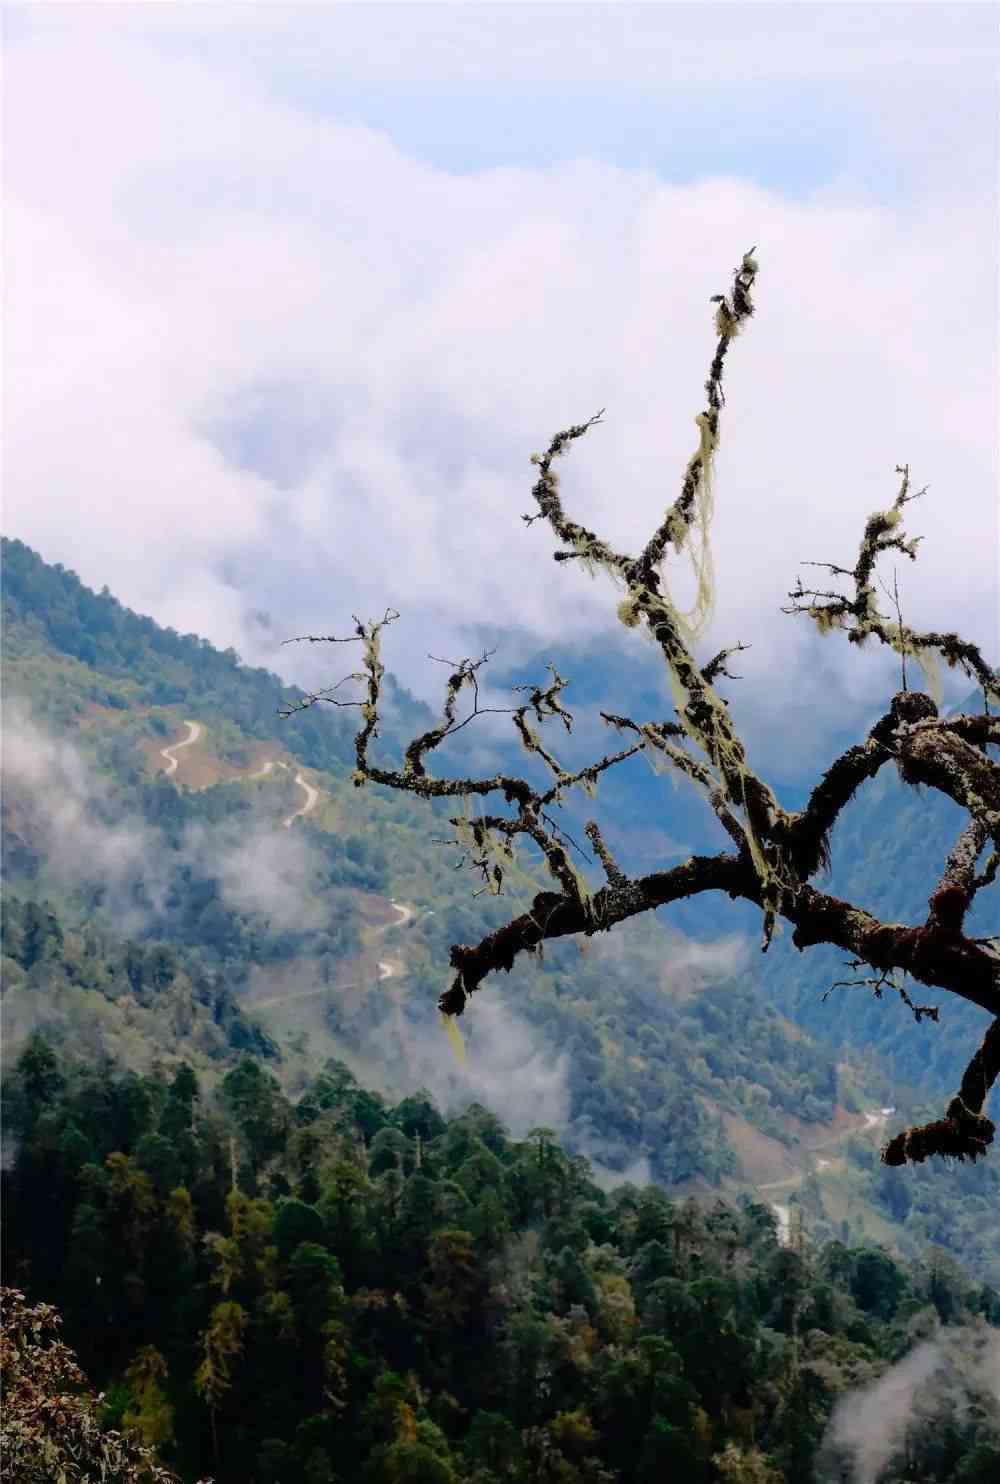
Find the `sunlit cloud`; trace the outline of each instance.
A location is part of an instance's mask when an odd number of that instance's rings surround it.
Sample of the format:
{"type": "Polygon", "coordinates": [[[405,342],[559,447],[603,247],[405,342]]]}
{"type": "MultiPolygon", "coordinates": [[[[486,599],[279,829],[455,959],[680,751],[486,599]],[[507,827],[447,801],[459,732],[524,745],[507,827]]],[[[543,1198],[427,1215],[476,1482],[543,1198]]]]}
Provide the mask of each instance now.
{"type": "MultiPolygon", "coordinates": [[[[811,44],[800,12],[784,10],[766,51],[772,82],[822,77],[843,114],[844,157],[813,190],[787,192],[720,166],[703,178],[686,179],[682,155],[643,163],[545,156],[507,168],[460,169],[422,157],[395,131],[314,105],[316,76],[342,77],[354,47],[375,80],[388,70],[426,85],[467,42],[475,68],[488,66],[470,11],[416,7],[412,24],[427,46],[373,51],[364,25],[309,11],[292,25],[267,10],[201,7],[186,27],[173,15],[40,16],[15,28],[8,61],[7,530],[161,620],[318,683],[330,657],[276,647],[288,633],[344,631],[351,614],[400,609],[386,658],[422,696],[436,696],[440,677],[426,654],[470,654],[485,628],[516,654],[614,632],[611,586],[552,563],[552,536],[519,520],[531,508],[529,456],[557,429],[607,407],[607,415],[563,464],[564,496],[574,514],[623,546],[639,546],[678,487],[693,441],[711,340],[710,304],[746,247],[759,248],[758,317],[731,352],[719,467],[715,548],[719,602],[705,650],[742,639],[745,685],[734,700],[758,750],[806,753],[833,723],[872,708],[894,684],[894,662],[815,637],[779,609],[805,559],[851,564],[866,515],[892,500],[901,461],[931,490],[910,514],[909,530],[925,537],[918,563],[899,572],[907,622],[961,628],[997,657],[995,181],[968,175],[989,153],[988,71],[973,33],[951,26],[946,44],[969,66],[968,149],[950,117],[952,171],[924,142],[927,127],[901,93],[878,126],[887,190],[874,193],[853,144],[871,134],[864,86],[872,25],[830,23],[829,46],[811,44]],[[792,698],[774,723],[770,681],[792,698]],[[323,44],[306,56],[298,21],[323,44]],[[272,67],[251,69],[246,58],[267,51],[272,67]]],[[[555,7],[577,13],[566,67],[581,81],[608,88],[609,129],[628,65],[668,53],[706,87],[724,84],[759,39],[736,7],[707,61],[705,24],[687,6],[638,10],[639,42],[609,41],[607,8],[555,7]]],[[[886,22],[874,67],[949,76],[939,23],[907,6],[908,20],[886,22]]],[[[493,63],[496,86],[532,83],[531,33],[548,56],[554,19],[547,7],[506,7],[493,63]]]]}

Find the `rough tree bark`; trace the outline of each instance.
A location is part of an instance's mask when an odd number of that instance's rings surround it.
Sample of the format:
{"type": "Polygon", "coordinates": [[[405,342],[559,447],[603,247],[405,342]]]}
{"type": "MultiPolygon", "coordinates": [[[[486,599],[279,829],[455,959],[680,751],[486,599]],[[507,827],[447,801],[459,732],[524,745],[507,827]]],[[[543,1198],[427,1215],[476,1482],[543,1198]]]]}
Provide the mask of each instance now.
{"type": "Polygon", "coordinates": [[[796,948],[834,944],[876,972],[874,987],[892,986],[916,1018],[937,1013],[914,1003],[896,974],[954,993],[995,1016],[942,1120],[896,1136],[882,1154],[893,1165],[941,1154],[972,1159],[984,1154],[996,1130],[982,1108],[1000,1069],[1000,939],[968,938],[962,926],[975,894],[994,880],[1000,860],[1000,768],[987,749],[1000,741],[1000,720],[989,707],[1000,700],[1000,680],[975,645],[950,632],[917,632],[879,611],[874,584],[878,559],[891,550],[915,559],[918,540],[904,538],[903,510],[921,491],[911,491],[908,467],[899,467],[900,487],[890,507],[868,518],[853,569],[820,562],[848,591],[805,589],[798,580],[785,612],[805,615],[822,632],[841,630],[853,645],[875,640],[900,653],[904,686],[866,738],[831,762],[801,811],[786,812],[765,780],[752,769],[727,705],[714,686],[736,646],[699,665],[693,650],[711,608],[712,464],[719,437],[724,364],[731,345],[754,313],[751,295],[759,268],[751,252],[743,257],[728,294],[714,297],[716,344],[705,387],[706,407],[697,415],[698,445],[685,469],[680,491],[640,554],[622,553],[566,514],[554,465],[603,415],[556,433],[544,453],[531,455],[538,472],[532,493],[537,509],[524,522],[546,521],[560,544],[553,559],[604,570],[624,594],[616,612],[626,627],[645,625],[662,654],[673,699],[674,719],[644,721],[602,711],[602,719],[629,743],[577,771],[566,772],[532,725],[556,718],[569,731],[572,719],[559,700],[566,684],[556,671],[509,714],[525,750],[543,763],[553,781],[541,790],[520,777],[440,778],[428,773],[427,758],[439,744],[481,713],[478,673],[488,656],[455,664],[448,679],[441,723],[408,744],[400,769],[379,767],[368,758],[369,743],[377,734],[382,678],[380,631],[400,615],[392,611],[344,637],[303,635],[305,642],[361,643],[363,700],[342,700],[333,689],[315,693],[282,714],[322,702],[360,708],[355,785],[371,782],[429,799],[489,800],[494,812],[450,820],[489,888],[499,891],[519,836],[534,842],[555,886],[536,895],[529,909],[474,945],[454,944],[449,954],[455,977],[438,1002],[445,1016],[459,1016],[487,976],[552,938],[605,931],[639,913],[711,890],[755,903],[762,911],[762,949],[766,953],[778,917],[791,923],[796,948]],[[937,788],[970,816],[946,861],[923,922],[882,923],[863,908],[818,890],[810,880],[827,862],[829,831],[858,788],[891,761],[903,782],[937,788]],[[701,790],[731,839],[732,849],[633,879],[618,866],[594,820],[585,829],[606,881],[592,892],[573,865],[562,833],[547,811],[575,786],[591,792],[600,773],[641,751],[680,772],[701,790]],[[983,693],[983,713],[942,718],[931,696],[905,686],[908,655],[929,673],[938,657],[966,674],[983,693]],[[698,595],[692,613],[679,613],[667,591],[663,562],[669,548],[690,554],[698,595]],[[463,690],[471,692],[471,710],[460,720],[456,713],[463,690]]]}

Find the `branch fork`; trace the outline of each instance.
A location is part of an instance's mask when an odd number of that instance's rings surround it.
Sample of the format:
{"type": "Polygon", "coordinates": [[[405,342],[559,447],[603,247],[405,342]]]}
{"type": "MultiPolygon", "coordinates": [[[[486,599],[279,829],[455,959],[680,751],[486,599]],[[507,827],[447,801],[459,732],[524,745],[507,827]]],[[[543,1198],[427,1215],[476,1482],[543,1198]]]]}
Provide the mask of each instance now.
{"type": "Polygon", "coordinates": [[[495,812],[452,820],[487,888],[499,892],[518,835],[535,845],[555,889],[538,891],[528,909],[474,945],[454,944],[449,955],[455,978],[438,1002],[444,1015],[459,1016],[487,977],[554,938],[605,930],[643,911],[712,890],[752,902],[762,911],[764,952],[781,917],[791,925],[796,948],[835,943],[875,976],[846,982],[895,988],[917,1020],[938,1018],[936,1008],[915,1004],[895,975],[966,998],[988,1012],[992,1021],[942,1121],[898,1134],[882,1154],[887,1164],[921,1161],[932,1154],[974,1159],[985,1153],[996,1131],[982,1108],[1000,1069],[1000,956],[996,940],[965,937],[962,924],[977,893],[994,882],[1000,860],[1000,768],[988,749],[1000,742],[1000,722],[989,706],[1000,702],[1000,679],[976,645],[949,631],[917,631],[904,623],[894,574],[895,621],[879,611],[875,587],[878,561],[894,552],[916,561],[920,538],[905,535],[904,511],[926,491],[911,489],[909,466],[899,465],[900,487],[888,508],[867,518],[854,567],[812,561],[851,590],[809,589],[798,579],[785,612],[807,616],[821,634],[842,630],[853,645],[876,640],[900,654],[902,688],[865,738],[832,761],[799,812],[786,811],[750,763],[726,701],[716,690],[730,656],[748,647],[739,642],[699,665],[693,649],[712,609],[712,569],[709,539],[714,498],[713,469],[724,405],[723,374],[730,347],[754,314],[752,296],[759,267],[751,249],[735,271],[729,293],[712,296],[716,341],[705,385],[706,406],[696,416],[697,440],[677,494],[638,555],[620,551],[567,513],[554,463],[603,420],[603,410],[555,434],[543,452],[533,454],[535,512],[522,516],[527,528],[544,521],[557,541],[554,560],[606,573],[624,594],[616,611],[625,628],[645,627],[663,657],[675,719],[643,721],[602,711],[604,723],[636,740],[571,773],[542,739],[541,728],[556,720],[570,733],[573,718],[561,700],[569,683],[552,667],[548,684],[520,687],[528,699],[506,710],[525,750],[552,778],[546,789],[514,774],[450,779],[431,775],[428,764],[439,745],[481,715],[478,676],[490,655],[450,663],[441,722],[409,743],[400,768],[379,768],[367,755],[377,726],[382,679],[380,632],[399,616],[393,609],[346,637],[302,635],[302,642],[361,643],[363,699],[347,700],[336,694],[343,682],[285,709],[284,716],[318,703],[359,707],[363,723],[355,738],[357,786],[372,783],[424,797],[495,801],[495,812]],[[946,860],[923,923],[890,923],[818,889],[811,879],[830,865],[830,831],[859,788],[891,760],[905,784],[930,786],[950,796],[970,817],[946,860]],[[633,879],[618,864],[594,820],[585,829],[605,883],[592,891],[569,857],[566,836],[549,812],[576,786],[592,792],[602,773],[641,752],[697,786],[730,838],[732,849],[633,879]],[[932,697],[906,688],[908,656],[934,681],[937,660],[962,671],[983,693],[983,714],[942,718],[932,697]],[[698,594],[693,612],[681,614],[671,600],[663,565],[669,549],[691,558],[698,594]],[[457,707],[464,692],[472,695],[472,709],[460,720],[457,707]],[[992,852],[981,871],[978,859],[989,844],[992,852]]]}

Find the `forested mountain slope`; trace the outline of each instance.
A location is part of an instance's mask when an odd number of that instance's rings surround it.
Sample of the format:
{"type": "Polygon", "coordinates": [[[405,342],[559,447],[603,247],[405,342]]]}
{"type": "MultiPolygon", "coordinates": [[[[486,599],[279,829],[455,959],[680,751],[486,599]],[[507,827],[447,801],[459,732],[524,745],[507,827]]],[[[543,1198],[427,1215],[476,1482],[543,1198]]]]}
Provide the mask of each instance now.
{"type": "MultiPolygon", "coordinates": [[[[277,707],[298,693],[196,638],[172,635],[14,542],[3,545],[8,728],[7,785],[4,789],[8,1055],[39,1025],[56,1044],[109,1054],[136,1071],[186,1058],[211,1084],[244,1049],[269,1060],[286,1089],[296,1095],[333,1055],[390,1097],[429,1087],[444,1107],[484,1101],[522,1133],[532,1124],[550,1125],[610,1183],[627,1176],[700,1191],[759,1190],[786,1208],[800,1200],[817,1235],[868,1233],[915,1250],[930,1238],[963,1254],[981,1273],[1000,1272],[1000,1251],[978,1221],[979,1201],[997,1193],[989,1164],[969,1172],[879,1171],[874,1157],[885,1127],[873,1111],[883,1101],[909,1112],[951,1065],[939,1057],[927,1078],[918,1052],[893,1070],[819,993],[825,983],[801,973],[810,958],[771,952],[766,974],[730,903],[708,904],[705,920],[662,912],[585,946],[567,942],[490,988],[464,1023],[468,1060],[457,1063],[439,1029],[435,1008],[451,941],[474,941],[535,890],[530,870],[509,897],[473,896],[477,883],[446,844],[445,811],[350,785],[352,714],[317,708],[280,721],[277,707]]],[[[697,811],[639,762],[595,807],[672,827],[682,799],[685,837],[691,842],[697,811]]],[[[427,723],[427,712],[396,687],[386,754],[427,723]]],[[[834,839],[834,868],[880,877],[859,836],[834,839]]],[[[872,1005],[903,1046],[926,1044],[928,1028],[905,1022],[901,1005],[872,1005]]],[[[877,836],[883,850],[894,840],[891,791],[877,836]]],[[[893,861],[896,888],[908,864],[893,861]]],[[[950,1011],[941,1042],[952,1048],[950,1011]]],[[[602,679],[587,666],[589,689],[602,679]]]]}
{"type": "Polygon", "coordinates": [[[6,1182],[5,1269],[11,1280],[60,1305],[87,1373],[104,1391],[104,1421],[133,1431],[192,1481],[211,1473],[219,1484],[489,1484],[533,1480],[573,1484],[839,1484],[854,1457],[884,1458],[890,1477],[987,1484],[1000,1466],[1000,1402],[988,1379],[1000,1356],[1000,1301],[994,1288],[971,1282],[941,1254],[905,1270],[873,1244],[778,1242],[774,1215],[765,1205],[682,1202],[626,1183],[609,1196],[545,1128],[517,1141],[480,1105],[447,1121],[423,1095],[388,1103],[332,1060],[293,1103],[256,1060],[241,1060],[209,1096],[187,1064],[145,1077],[84,1067],[33,1038],[6,1087],[8,1115],[20,1148],[6,1182]]]}
{"type": "MultiPolygon", "coordinates": [[[[9,683],[16,689],[19,675],[29,675],[35,707],[63,720],[77,714],[81,689],[92,705],[116,708],[185,706],[189,711],[204,703],[247,736],[275,741],[306,765],[338,773],[353,763],[350,723],[335,712],[302,714],[293,730],[283,726],[277,714],[281,703],[301,698],[302,692],[283,683],[275,674],[243,665],[234,651],[220,651],[196,634],[181,635],[125,608],[104,588],[99,595],[84,586],[72,571],[46,563],[23,542],[2,539],[4,648],[9,683]],[[85,667],[60,703],[58,678],[50,666],[55,658],[79,662],[85,667]]],[[[413,711],[413,703],[401,691],[400,705],[413,711]]]]}

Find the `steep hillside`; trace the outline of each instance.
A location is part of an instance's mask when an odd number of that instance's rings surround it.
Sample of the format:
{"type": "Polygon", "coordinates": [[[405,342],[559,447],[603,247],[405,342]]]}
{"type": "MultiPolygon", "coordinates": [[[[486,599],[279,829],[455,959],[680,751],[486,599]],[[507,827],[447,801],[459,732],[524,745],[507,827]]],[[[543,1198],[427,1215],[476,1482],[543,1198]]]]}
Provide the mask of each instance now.
{"type": "MultiPolygon", "coordinates": [[[[519,1132],[550,1125],[610,1184],[627,1176],[691,1190],[761,1189],[784,1208],[799,1198],[820,1235],[883,1228],[915,1243],[947,1204],[947,1181],[921,1204],[910,1172],[879,1172],[874,1157],[885,1123],[872,1112],[880,1099],[910,1112],[915,1097],[857,1037],[826,1038],[834,1017],[817,1015],[794,981],[759,984],[758,958],[735,917],[725,937],[710,922],[697,937],[682,936],[664,912],[584,946],[564,942],[489,989],[463,1023],[466,1059],[458,1061],[441,1033],[435,1008],[451,941],[473,941],[531,895],[538,877],[527,868],[510,899],[474,894],[479,884],[447,843],[446,811],[350,784],[351,732],[341,712],[315,709],[280,721],[277,707],[298,693],[195,638],[170,634],[12,541],[4,547],[8,734],[4,812],[8,900],[7,1055],[15,1055],[32,1027],[137,1067],[188,1059],[212,1079],[245,1047],[271,1058],[282,1084],[295,1095],[332,1055],[391,1097],[428,1087],[445,1108],[483,1101],[519,1132]],[[25,948],[25,923],[54,922],[43,952],[25,948]]],[[[397,688],[383,746],[388,754],[427,720],[425,711],[397,688]]],[[[636,812],[653,820],[665,785],[642,765],[636,812]]],[[[953,1219],[934,1240],[969,1245],[953,1219]]]]}
{"type": "MultiPolygon", "coordinates": [[[[304,764],[338,773],[353,763],[350,722],[335,710],[319,709],[299,715],[294,730],[283,726],[278,715],[280,705],[302,699],[303,693],[267,671],[244,666],[234,651],[218,651],[203,637],[179,634],[123,607],[106,589],[96,595],[63,566],[47,564],[22,541],[2,539],[4,636],[4,658],[10,692],[29,689],[35,715],[64,725],[101,707],[166,717],[173,705],[196,711],[202,703],[246,738],[271,739],[304,764]]],[[[410,717],[424,715],[412,700],[390,681],[389,693],[404,725],[410,717]]]]}

